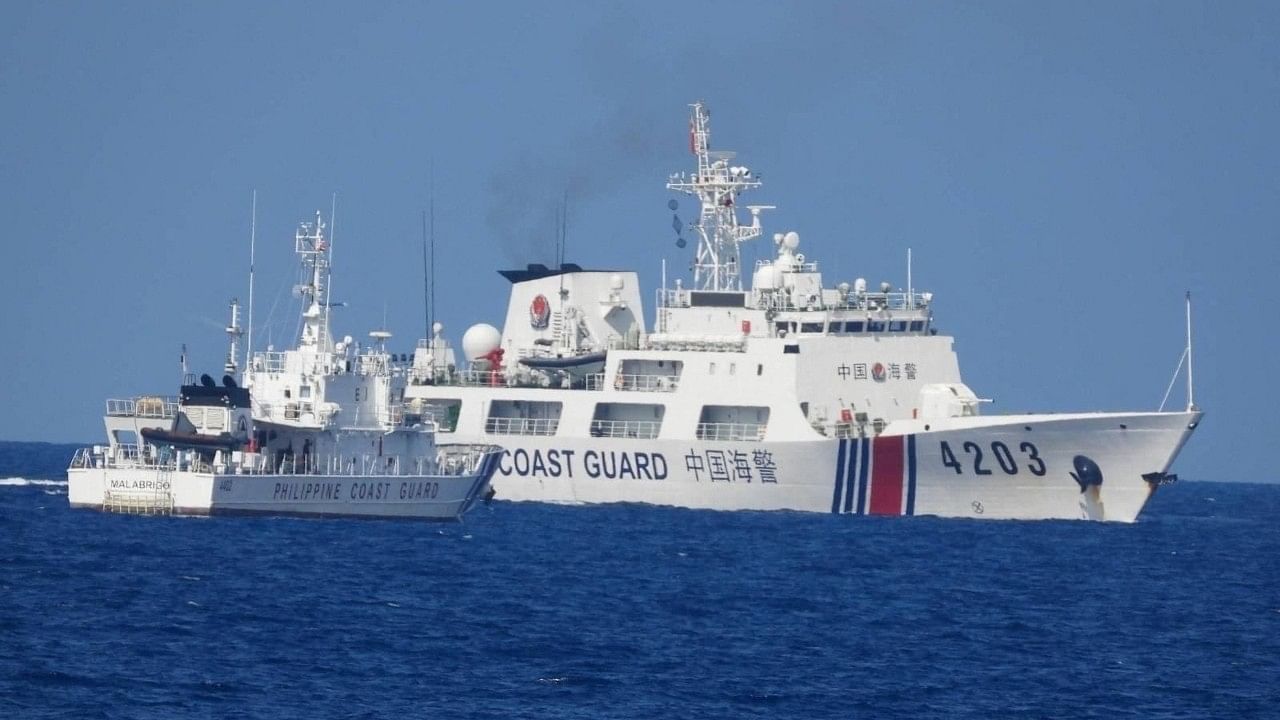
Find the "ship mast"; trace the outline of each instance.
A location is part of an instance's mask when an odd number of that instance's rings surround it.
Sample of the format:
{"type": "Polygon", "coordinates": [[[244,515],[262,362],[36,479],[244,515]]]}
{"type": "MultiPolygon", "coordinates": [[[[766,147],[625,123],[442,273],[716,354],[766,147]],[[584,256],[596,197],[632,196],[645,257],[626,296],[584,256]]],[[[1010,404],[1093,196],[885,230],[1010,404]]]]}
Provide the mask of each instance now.
{"type": "Polygon", "coordinates": [[[325,352],[331,351],[328,322],[327,301],[327,289],[329,265],[329,245],[324,236],[325,225],[318,210],[314,223],[301,223],[295,234],[295,251],[301,259],[302,283],[295,288],[303,303],[302,328],[298,349],[325,352]]]}
{"type": "Polygon", "coordinates": [[[709,147],[709,115],[702,102],[691,104],[690,149],[697,159],[697,171],[692,177],[682,173],[671,176],[666,188],[697,196],[701,205],[699,220],[691,225],[697,231],[699,238],[694,267],[694,286],[700,290],[721,291],[738,291],[742,290],[741,277],[740,244],[761,235],[759,213],[766,206],[748,206],[751,216],[751,225],[739,224],[736,206],[737,198],[743,191],[760,187],[761,183],[747,167],[730,165],[735,153],[727,151],[712,151],[709,147]]]}
{"type": "Polygon", "coordinates": [[[230,302],[230,324],[224,329],[228,336],[229,348],[224,367],[224,373],[234,377],[238,370],[237,360],[238,352],[238,342],[244,332],[239,323],[239,308],[238,299],[233,298],[230,302]]]}

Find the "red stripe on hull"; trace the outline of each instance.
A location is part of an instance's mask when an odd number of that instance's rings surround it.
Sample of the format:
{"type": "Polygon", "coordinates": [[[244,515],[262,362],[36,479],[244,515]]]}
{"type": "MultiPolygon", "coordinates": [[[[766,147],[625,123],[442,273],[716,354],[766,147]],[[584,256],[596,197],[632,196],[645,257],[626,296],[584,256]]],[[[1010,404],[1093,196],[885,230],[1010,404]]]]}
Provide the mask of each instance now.
{"type": "Polygon", "coordinates": [[[873,515],[902,515],[903,475],[903,436],[891,436],[873,438],[873,456],[872,479],[868,512],[873,515]]]}

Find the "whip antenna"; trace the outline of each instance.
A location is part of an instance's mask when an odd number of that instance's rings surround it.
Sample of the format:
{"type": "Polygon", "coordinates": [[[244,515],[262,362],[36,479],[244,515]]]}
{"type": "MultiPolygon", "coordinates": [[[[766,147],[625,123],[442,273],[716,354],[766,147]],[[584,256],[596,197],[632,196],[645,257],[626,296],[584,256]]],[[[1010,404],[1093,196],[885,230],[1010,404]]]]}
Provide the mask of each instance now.
{"type": "Polygon", "coordinates": [[[248,314],[248,324],[244,367],[247,372],[250,367],[252,351],[253,328],[254,289],[255,254],[256,240],[256,188],[252,191],[251,210],[251,231],[249,277],[248,314]]]}

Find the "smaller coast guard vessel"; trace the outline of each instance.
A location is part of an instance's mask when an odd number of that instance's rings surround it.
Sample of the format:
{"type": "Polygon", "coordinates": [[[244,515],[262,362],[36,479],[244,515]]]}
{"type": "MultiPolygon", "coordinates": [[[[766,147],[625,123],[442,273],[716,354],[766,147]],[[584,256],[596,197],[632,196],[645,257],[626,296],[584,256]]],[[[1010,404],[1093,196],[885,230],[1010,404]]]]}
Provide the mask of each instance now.
{"type": "Polygon", "coordinates": [[[349,337],[336,341],[330,336],[328,290],[330,249],[319,214],[314,223],[303,223],[295,236],[295,249],[301,261],[303,282],[296,288],[303,301],[300,338],[295,349],[254,353],[237,383],[239,327],[237,302],[231,304],[230,344],[221,384],[204,374],[198,382],[187,372],[177,397],[150,396],[107,401],[105,424],[109,443],[78,450],[68,471],[70,506],[120,512],[197,515],[242,514],[402,518],[457,520],[485,494],[500,457],[501,449],[489,444],[436,445],[434,420],[405,410],[403,399],[410,359],[385,351],[390,332],[372,331],[372,347],[363,349],[349,337]]]}

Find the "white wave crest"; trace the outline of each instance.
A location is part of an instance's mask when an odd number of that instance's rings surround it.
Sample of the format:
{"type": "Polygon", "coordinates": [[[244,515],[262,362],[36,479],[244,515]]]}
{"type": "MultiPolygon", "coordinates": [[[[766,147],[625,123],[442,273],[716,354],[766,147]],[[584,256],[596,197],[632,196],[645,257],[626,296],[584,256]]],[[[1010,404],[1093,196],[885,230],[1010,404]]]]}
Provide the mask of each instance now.
{"type": "Polygon", "coordinates": [[[57,487],[65,487],[69,484],[64,480],[30,479],[19,477],[8,478],[0,479],[0,486],[34,486],[57,487]]]}

